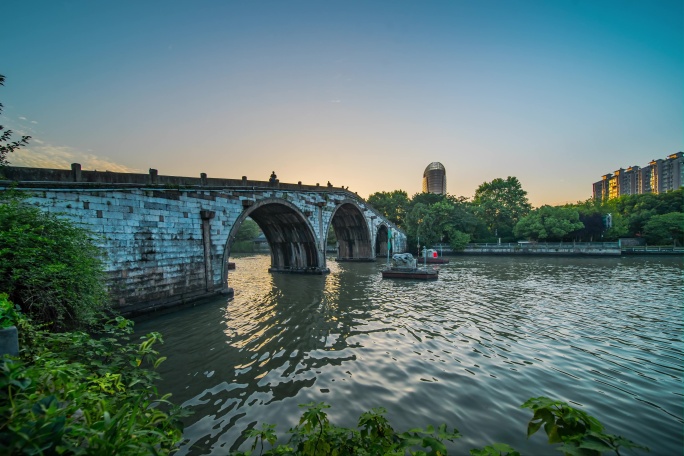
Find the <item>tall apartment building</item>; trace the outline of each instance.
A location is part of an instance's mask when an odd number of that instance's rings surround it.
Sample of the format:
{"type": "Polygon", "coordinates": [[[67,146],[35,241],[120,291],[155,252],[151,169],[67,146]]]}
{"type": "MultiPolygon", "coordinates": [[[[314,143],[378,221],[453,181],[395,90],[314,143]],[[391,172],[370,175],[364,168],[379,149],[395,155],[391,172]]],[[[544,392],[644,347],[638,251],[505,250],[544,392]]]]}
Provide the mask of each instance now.
{"type": "Polygon", "coordinates": [[[446,173],[445,168],[440,162],[434,162],[429,165],[426,168],[423,175],[422,189],[423,193],[447,194],[446,183],[446,173]]]}
{"type": "Polygon", "coordinates": [[[632,166],[626,169],[621,168],[610,174],[603,175],[601,180],[592,185],[593,199],[610,199],[625,195],[630,195],[648,193],[662,193],[668,191],[675,190],[684,186],[684,151],[669,155],[666,159],[654,159],[645,167],[632,166]]]}

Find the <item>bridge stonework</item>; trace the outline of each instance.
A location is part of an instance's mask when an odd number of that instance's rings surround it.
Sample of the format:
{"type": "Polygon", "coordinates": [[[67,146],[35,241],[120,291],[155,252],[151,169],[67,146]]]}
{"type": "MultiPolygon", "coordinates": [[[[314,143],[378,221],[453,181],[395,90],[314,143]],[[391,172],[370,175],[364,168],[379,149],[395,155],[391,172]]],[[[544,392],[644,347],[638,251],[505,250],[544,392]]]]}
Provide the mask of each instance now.
{"type": "Polygon", "coordinates": [[[406,251],[406,235],[358,196],[342,188],[256,181],[207,178],[204,173],[199,179],[157,175],[156,170],[141,174],[82,171],[76,163],[71,170],[51,170],[32,168],[7,167],[2,170],[5,180],[0,180],[0,192],[12,188],[29,194],[27,202],[49,212],[58,213],[84,225],[99,236],[99,241],[105,250],[109,292],[115,306],[125,313],[132,314],[185,303],[221,293],[230,294],[228,264],[235,235],[246,217],[252,218],[264,232],[271,250],[271,272],[324,274],[328,272],[325,253],[328,228],[332,226],[338,240],[338,261],[374,261],[377,255],[386,255],[388,231],[392,233],[393,252],[406,251]]]}

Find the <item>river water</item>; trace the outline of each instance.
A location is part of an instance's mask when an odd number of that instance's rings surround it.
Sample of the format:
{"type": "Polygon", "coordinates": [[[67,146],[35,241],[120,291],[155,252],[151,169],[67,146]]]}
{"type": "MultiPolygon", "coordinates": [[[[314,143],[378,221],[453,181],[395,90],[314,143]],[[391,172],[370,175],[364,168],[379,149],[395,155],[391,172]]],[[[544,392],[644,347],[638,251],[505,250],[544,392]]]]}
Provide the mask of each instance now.
{"type": "Polygon", "coordinates": [[[277,424],[276,430],[283,438],[300,416],[299,404],[322,401],[330,404],[329,418],[338,425],[354,427],[362,412],[382,406],[396,431],[445,422],[464,435],[448,448],[457,455],[496,442],[508,443],[523,454],[544,455],[558,452],[546,443],[543,430],[527,440],[526,427],[532,412],[519,406],[530,397],[546,396],[567,401],[599,419],[609,431],[650,447],[652,455],[680,455],[684,447],[684,288],[682,258],[663,257],[633,258],[452,257],[450,264],[441,266],[439,281],[425,282],[381,279],[382,263],[337,263],[329,259],[330,275],[322,276],[268,274],[269,255],[235,257],[236,270],[230,272],[229,283],[235,290],[234,300],[221,299],[136,322],[137,332],[161,331],[165,341],[160,351],[169,359],[160,366],[160,391],[173,393],[172,400],[194,412],[187,420],[180,455],[219,455],[247,446],[240,433],[263,422],[277,424]]]}

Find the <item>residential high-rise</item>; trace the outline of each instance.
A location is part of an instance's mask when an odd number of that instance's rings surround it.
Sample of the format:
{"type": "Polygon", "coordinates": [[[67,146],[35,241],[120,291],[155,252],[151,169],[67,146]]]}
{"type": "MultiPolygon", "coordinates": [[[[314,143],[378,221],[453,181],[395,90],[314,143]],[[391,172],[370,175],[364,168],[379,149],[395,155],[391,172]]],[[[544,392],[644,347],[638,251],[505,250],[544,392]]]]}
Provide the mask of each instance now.
{"type": "Polygon", "coordinates": [[[424,193],[447,194],[446,183],[446,173],[445,168],[440,162],[434,162],[426,167],[423,176],[422,190],[424,193]]]}
{"type": "Polygon", "coordinates": [[[592,185],[593,199],[609,199],[627,195],[650,193],[661,193],[678,189],[684,186],[684,152],[678,152],[670,155],[665,159],[654,159],[644,168],[633,166],[626,169],[620,168],[612,174],[603,175],[601,180],[592,185]]]}

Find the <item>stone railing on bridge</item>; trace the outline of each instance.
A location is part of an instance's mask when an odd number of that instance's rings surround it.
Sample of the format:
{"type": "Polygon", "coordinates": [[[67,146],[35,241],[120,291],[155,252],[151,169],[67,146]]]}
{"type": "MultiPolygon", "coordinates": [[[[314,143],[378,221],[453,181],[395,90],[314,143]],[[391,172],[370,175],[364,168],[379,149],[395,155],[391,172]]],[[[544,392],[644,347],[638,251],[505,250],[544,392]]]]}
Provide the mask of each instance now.
{"type": "MultiPolygon", "coordinates": [[[[329,191],[341,192],[346,194],[351,198],[364,200],[356,193],[351,191],[346,187],[336,187],[332,185],[304,184],[300,181],[296,184],[290,183],[282,183],[277,179],[273,182],[269,181],[249,180],[246,175],[239,179],[217,178],[209,178],[206,173],[201,173],[199,177],[175,176],[159,175],[157,169],[150,168],[148,174],[138,173],[127,173],[91,170],[82,170],[81,165],[77,163],[73,163],[70,170],[66,169],[34,168],[6,166],[0,173],[0,180],[6,180],[16,182],[19,187],[26,186],[34,187],[37,182],[44,183],[46,188],[61,184],[77,184],[81,187],[108,186],[113,185],[119,187],[155,187],[174,188],[197,187],[231,189],[273,189],[295,191],[310,191],[314,192],[329,191]]],[[[379,218],[385,217],[369,204],[366,209],[371,211],[379,218]]],[[[389,220],[384,221],[396,231],[403,231],[389,220]]]]}

